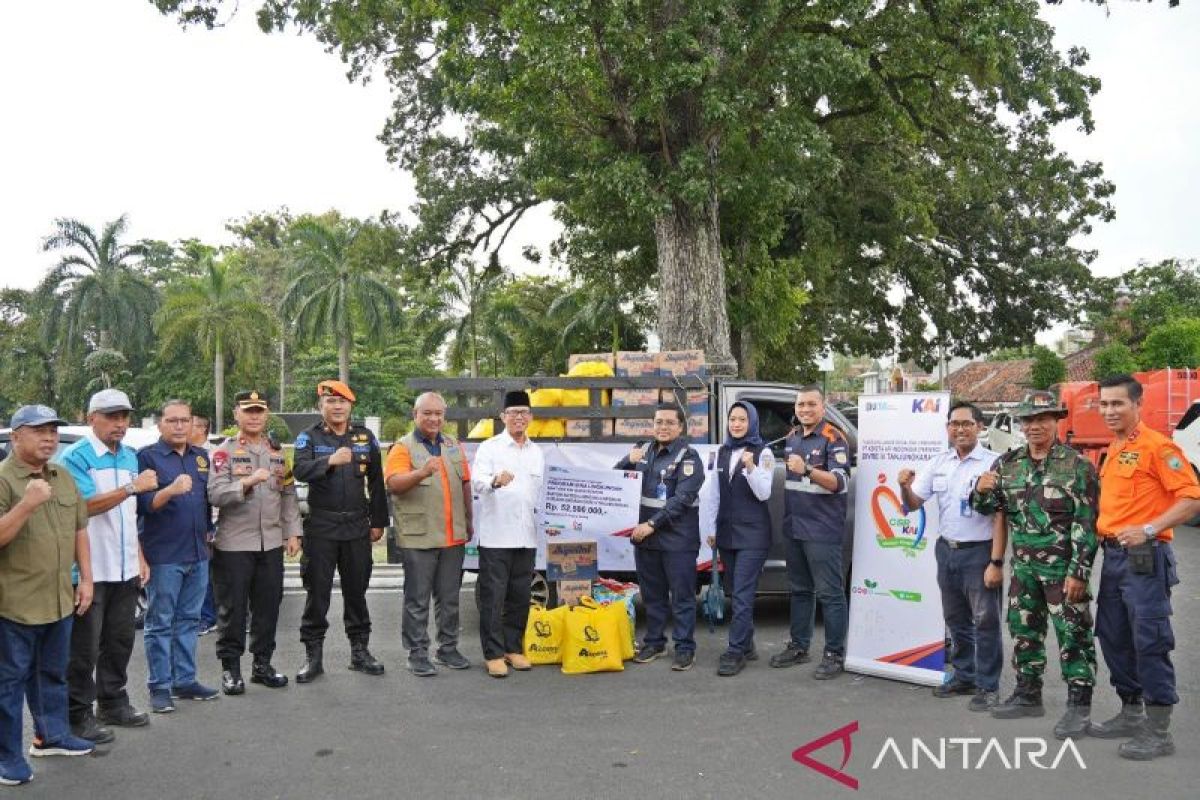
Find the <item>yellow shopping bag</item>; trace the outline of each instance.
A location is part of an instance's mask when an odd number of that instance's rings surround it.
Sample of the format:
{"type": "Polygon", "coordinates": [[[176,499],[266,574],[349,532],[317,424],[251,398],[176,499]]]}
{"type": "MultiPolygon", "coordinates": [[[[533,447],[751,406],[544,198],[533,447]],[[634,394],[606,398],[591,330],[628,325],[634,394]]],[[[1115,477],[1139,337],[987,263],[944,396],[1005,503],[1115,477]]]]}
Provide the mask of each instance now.
{"type": "Polygon", "coordinates": [[[524,653],[531,663],[536,665],[551,664],[558,664],[562,662],[562,647],[565,635],[565,618],[568,607],[562,606],[549,610],[538,604],[534,604],[530,610],[524,637],[524,653]]]}
{"type": "Polygon", "coordinates": [[[566,617],[566,635],[563,650],[562,672],[568,674],[577,674],[610,671],[623,671],[621,635],[615,616],[594,607],[580,606],[569,607],[566,617]]]}
{"type": "Polygon", "coordinates": [[[620,601],[601,603],[590,597],[580,599],[580,606],[592,609],[595,613],[609,617],[613,620],[617,630],[622,660],[628,660],[633,658],[635,654],[635,642],[633,629],[625,602],[620,601]]]}

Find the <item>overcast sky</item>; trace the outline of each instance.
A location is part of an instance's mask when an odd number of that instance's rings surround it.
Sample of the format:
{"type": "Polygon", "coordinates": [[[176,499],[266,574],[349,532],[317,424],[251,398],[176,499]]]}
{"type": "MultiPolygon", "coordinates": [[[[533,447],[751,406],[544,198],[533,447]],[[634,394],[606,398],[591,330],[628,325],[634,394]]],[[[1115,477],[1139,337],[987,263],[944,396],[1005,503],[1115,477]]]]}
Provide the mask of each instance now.
{"type": "MultiPolygon", "coordinates": [[[[386,86],[349,84],[340,62],[310,37],[260,34],[253,22],[252,2],[222,31],[182,30],[144,0],[41,0],[7,4],[0,34],[0,221],[0,285],[32,287],[56,259],[39,248],[55,217],[75,217],[96,227],[128,212],[131,238],[226,240],[225,221],[252,212],[286,207],[296,213],[336,209],[357,217],[407,209],[412,200],[412,182],[387,162],[377,137],[390,108],[386,86]]],[[[1063,6],[1047,7],[1044,14],[1058,29],[1059,46],[1084,45],[1093,55],[1088,70],[1102,78],[1103,88],[1093,105],[1098,129],[1090,138],[1064,130],[1059,141],[1077,159],[1101,160],[1117,188],[1117,220],[1098,229],[1086,244],[1101,251],[1095,269],[1109,275],[1144,259],[1200,256],[1200,225],[1196,224],[1195,180],[1200,176],[1200,104],[1194,100],[1200,80],[1200,1],[1169,10],[1164,0],[1150,5],[1113,0],[1109,12],[1083,0],[1068,0],[1063,6]]],[[[544,215],[524,226],[521,239],[538,243],[553,235],[544,215]]]]}

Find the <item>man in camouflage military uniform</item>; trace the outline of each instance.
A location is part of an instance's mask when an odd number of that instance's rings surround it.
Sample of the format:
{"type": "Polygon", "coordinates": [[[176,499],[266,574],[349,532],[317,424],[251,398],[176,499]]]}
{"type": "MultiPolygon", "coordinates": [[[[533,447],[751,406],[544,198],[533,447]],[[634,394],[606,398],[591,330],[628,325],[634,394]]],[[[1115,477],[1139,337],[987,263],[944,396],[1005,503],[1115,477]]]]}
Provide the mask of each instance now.
{"type": "Polygon", "coordinates": [[[980,477],[971,501],[979,512],[996,514],[996,526],[1006,525],[1013,555],[1009,598],[1008,625],[1014,641],[1013,665],[1018,683],[1011,697],[991,711],[995,719],[1045,715],[1040,691],[1046,663],[1044,642],[1048,616],[1053,622],[1059,645],[1062,676],[1068,687],[1068,709],[1053,731],[1058,739],[1083,736],[1088,727],[1096,661],[1087,583],[1098,546],[1095,527],[1098,502],[1098,480],[1093,465],[1075,451],[1055,441],[1056,421],[1067,414],[1048,392],[1032,392],[1016,410],[1028,444],[999,458],[991,471],[980,477]]]}

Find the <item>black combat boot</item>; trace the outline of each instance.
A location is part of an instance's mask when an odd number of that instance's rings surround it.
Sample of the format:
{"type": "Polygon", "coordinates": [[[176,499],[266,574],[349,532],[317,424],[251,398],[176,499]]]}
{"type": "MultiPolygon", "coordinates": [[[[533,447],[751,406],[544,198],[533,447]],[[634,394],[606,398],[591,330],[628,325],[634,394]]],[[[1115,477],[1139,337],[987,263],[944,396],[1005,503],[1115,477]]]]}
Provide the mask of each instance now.
{"type": "Polygon", "coordinates": [[[385,670],[384,665],[375,659],[368,649],[366,640],[351,641],[351,662],[349,666],[351,670],[362,672],[369,675],[382,675],[385,670]]]}
{"type": "Polygon", "coordinates": [[[1070,685],[1066,712],[1056,725],[1053,732],[1057,739],[1078,738],[1083,737],[1089,729],[1091,700],[1093,690],[1091,686],[1075,685],[1070,685]]]}
{"type": "Polygon", "coordinates": [[[260,684],[270,688],[281,688],[287,685],[288,678],[276,670],[267,659],[255,657],[252,667],[251,682],[260,684]]]}
{"type": "Polygon", "coordinates": [[[305,642],[306,656],[306,662],[296,674],[296,683],[306,683],[310,682],[323,673],[323,642],[305,642]]]}
{"type": "Polygon", "coordinates": [[[223,671],[222,676],[222,691],[227,695],[238,695],[243,694],[245,690],[245,686],[240,669],[240,663],[239,659],[223,659],[222,662],[223,671]]]}
{"type": "Polygon", "coordinates": [[[1168,731],[1172,709],[1170,705],[1149,705],[1145,706],[1146,718],[1139,727],[1132,740],[1121,744],[1118,749],[1119,755],[1124,758],[1134,760],[1151,760],[1159,756],[1174,755],[1175,749],[1171,735],[1168,731]]]}
{"type": "Polygon", "coordinates": [[[1100,723],[1091,723],[1088,732],[1090,736],[1107,739],[1122,738],[1128,738],[1134,736],[1146,718],[1145,710],[1142,697],[1138,694],[1127,695],[1119,694],[1123,704],[1119,713],[1110,719],[1100,723]]]}
{"type": "Polygon", "coordinates": [[[999,719],[1012,719],[1024,717],[1043,717],[1045,713],[1041,695],[1042,683],[1039,678],[1018,674],[1016,687],[1008,699],[991,710],[991,717],[999,719]]]}

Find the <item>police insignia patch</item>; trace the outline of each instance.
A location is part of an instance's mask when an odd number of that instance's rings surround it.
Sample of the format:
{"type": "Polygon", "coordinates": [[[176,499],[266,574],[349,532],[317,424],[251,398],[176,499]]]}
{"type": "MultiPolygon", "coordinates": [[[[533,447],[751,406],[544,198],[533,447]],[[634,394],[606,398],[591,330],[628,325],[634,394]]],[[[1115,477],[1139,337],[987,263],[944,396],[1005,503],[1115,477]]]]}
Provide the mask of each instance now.
{"type": "Polygon", "coordinates": [[[196,465],[198,470],[203,471],[207,471],[208,467],[207,459],[203,456],[196,456],[196,465]]]}
{"type": "Polygon", "coordinates": [[[294,445],[296,449],[301,449],[307,446],[309,442],[309,438],[307,432],[301,432],[295,441],[294,445]]]}
{"type": "Polygon", "coordinates": [[[848,461],[848,458],[846,452],[837,452],[834,456],[834,459],[837,463],[845,465],[848,461]]]}
{"type": "Polygon", "coordinates": [[[225,451],[219,450],[213,454],[213,461],[215,469],[219,471],[223,469],[228,462],[228,455],[225,451]]]}
{"type": "Polygon", "coordinates": [[[694,473],[694,463],[690,462],[685,462],[682,466],[682,472],[685,477],[691,477],[694,473]]]}

